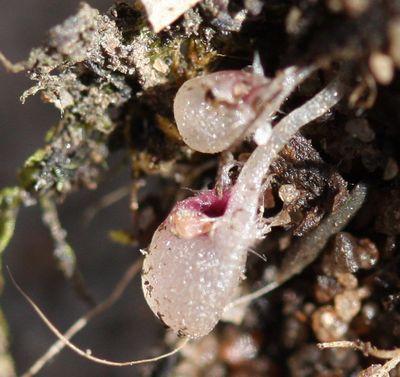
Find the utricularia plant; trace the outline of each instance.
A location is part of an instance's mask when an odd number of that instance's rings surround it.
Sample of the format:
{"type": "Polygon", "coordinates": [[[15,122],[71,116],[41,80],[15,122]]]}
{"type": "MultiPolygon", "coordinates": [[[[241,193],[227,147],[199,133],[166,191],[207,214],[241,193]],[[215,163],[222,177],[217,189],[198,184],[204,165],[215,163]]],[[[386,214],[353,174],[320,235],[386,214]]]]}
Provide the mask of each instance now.
{"type": "Polygon", "coordinates": [[[176,204],[167,218],[156,231],[145,257],[142,276],[143,289],[148,303],[156,315],[168,326],[181,335],[196,339],[208,334],[221,318],[226,307],[233,301],[241,280],[245,277],[247,253],[264,236],[266,225],[263,221],[261,211],[263,186],[271,164],[284,146],[303,126],[326,113],[342,99],[346,89],[344,72],[340,72],[325,88],[304,104],[287,115],[272,127],[274,117],[286,99],[316,68],[311,67],[291,67],[278,74],[271,80],[259,74],[240,71],[222,71],[187,81],[179,90],[175,98],[174,113],[178,128],[185,142],[192,148],[204,153],[214,153],[228,151],[245,138],[254,138],[257,146],[244,164],[236,181],[221,188],[203,191],[176,204]]]}

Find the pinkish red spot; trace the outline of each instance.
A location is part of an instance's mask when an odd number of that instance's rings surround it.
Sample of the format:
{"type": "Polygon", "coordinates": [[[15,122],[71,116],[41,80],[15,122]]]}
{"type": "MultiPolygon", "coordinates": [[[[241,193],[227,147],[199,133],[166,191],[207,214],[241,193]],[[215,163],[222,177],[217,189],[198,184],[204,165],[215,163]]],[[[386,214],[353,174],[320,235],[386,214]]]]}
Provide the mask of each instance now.
{"type": "Polygon", "coordinates": [[[226,191],[220,196],[213,190],[205,190],[195,196],[191,197],[177,203],[167,219],[170,225],[170,229],[172,233],[181,238],[189,239],[201,235],[209,233],[216,219],[224,214],[227,206],[230,195],[230,191],[226,191]]]}

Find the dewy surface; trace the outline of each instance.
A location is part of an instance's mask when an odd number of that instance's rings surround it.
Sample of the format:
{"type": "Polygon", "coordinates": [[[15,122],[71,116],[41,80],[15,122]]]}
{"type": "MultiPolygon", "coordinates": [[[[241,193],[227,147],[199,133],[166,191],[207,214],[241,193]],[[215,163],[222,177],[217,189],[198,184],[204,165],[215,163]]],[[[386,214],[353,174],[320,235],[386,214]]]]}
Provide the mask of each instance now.
{"type": "MultiPolygon", "coordinates": [[[[144,262],[142,278],[143,289],[147,300],[154,313],[164,322],[175,331],[191,338],[197,338],[208,334],[218,322],[224,308],[232,299],[244,269],[245,254],[237,255],[216,249],[212,236],[209,232],[190,238],[183,238],[178,236],[171,231],[173,226],[171,219],[175,210],[173,210],[171,215],[161,224],[155,233],[144,262]]],[[[198,211],[213,214],[208,211],[214,204],[221,210],[221,198],[208,191],[199,195],[202,201],[211,200],[207,203],[207,207],[198,211]]],[[[186,199],[186,203],[199,201],[195,197],[186,199]]],[[[219,217],[209,216],[210,221],[219,217]]],[[[183,206],[181,201],[176,207],[183,206]]]]}
{"type": "Polygon", "coordinates": [[[174,103],[174,113],[179,131],[185,143],[195,150],[205,153],[218,153],[228,148],[240,137],[255,118],[257,114],[255,103],[260,96],[268,81],[266,78],[239,71],[223,71],[213,73],[203,77],[198,77],[184,83],[177,93],[174,103]]]}
{"type": "MultiPolygon", "coordinates": [[[[289,140],[302,126],[322,115],[332,107],[342,98],[344,91],[339,76],[313,98],[281,120],[273,130],[270,141],[264,146],[257,147],[245,164],[226,202],[226,206],[219,216],[207,219],[204,206],[198,205],[202,201],[210,206],[221,201],[212,191],[203,191],[197,198],[193,197],[176,204],[168,217],[156,230],[144,261],[142,281],[144,292],[149,305],[155,314],[168,326],[180,334],[193,338],[197,338],[208,334],[219,320],[225,308],[232,300],[244,273],[248,249],[254,245],[261,236],[257,217],[262,191],[262,183],[271,163],[289,140]],[[189,237],[176,231],[176,221],[185,221],[185,215],[189,211],[190,215],[186,218],[191,222],[215,221],[214,225],[189,237]],[[182,216],[175,216],[182,210],[182,216]],[[192,214],[198,210],[198,216],[192,214]]],[[[290,88],[294,89],[295,83],[307,76],[309,70],[298,72],[296,81],[289,75],[290,88]]]]}

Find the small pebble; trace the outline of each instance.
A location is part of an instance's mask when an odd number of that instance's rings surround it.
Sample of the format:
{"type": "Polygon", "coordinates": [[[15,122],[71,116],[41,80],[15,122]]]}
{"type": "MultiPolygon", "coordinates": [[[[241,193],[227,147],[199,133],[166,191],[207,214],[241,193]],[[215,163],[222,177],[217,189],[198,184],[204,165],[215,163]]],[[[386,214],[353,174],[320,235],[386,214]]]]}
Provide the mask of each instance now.
{"type": "Polygon", "coordinates": [[[312,327],[315,335],[319,341],[324,342],[334,341],[342,339],[348,330],[348,325],[336,312],[332,306],[327,305],[319,308],[313,313],[312,318],[312,327]]]}

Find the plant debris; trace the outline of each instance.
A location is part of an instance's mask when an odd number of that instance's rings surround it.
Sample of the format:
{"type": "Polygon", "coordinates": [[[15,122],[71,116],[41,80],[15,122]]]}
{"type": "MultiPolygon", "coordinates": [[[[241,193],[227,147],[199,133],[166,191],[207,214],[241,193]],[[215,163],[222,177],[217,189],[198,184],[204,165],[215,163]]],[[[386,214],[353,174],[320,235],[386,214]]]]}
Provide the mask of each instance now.
{"type": "Polygon", "coordinates": [[[153,28],[156,33],[160,31],[173,22],[184,13],[201,0],[184,0],[180,1],[170,0],[141,0],[148,16],[149,21],[152,25],[153,28]]]}

